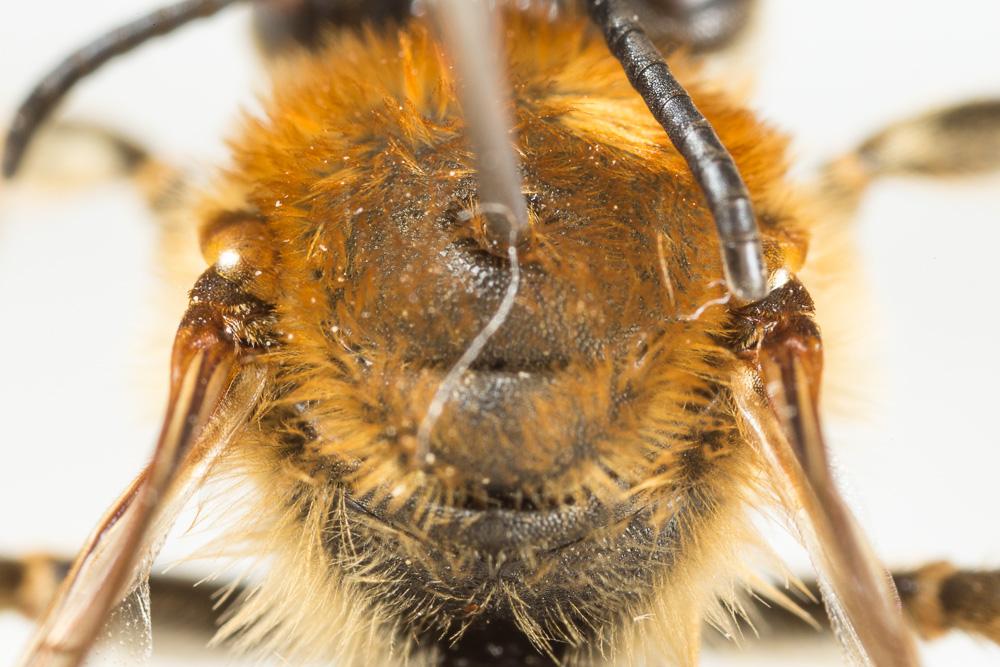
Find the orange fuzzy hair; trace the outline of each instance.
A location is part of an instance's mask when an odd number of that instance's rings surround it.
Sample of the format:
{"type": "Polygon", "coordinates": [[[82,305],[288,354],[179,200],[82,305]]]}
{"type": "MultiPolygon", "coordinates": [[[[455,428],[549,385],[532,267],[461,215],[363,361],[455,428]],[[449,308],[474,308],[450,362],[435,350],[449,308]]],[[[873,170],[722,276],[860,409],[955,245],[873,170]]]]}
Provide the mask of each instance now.
{"type": "MultiPolygon", "coordinates": [[[[336,35],[322,52],[299,56],[280,70],[266,117],[248,121],[223,187],[242,194],[241,207],[265,222],[275,254],[273,268],[257,280],[257,296],[274,304],[279,344],[261,359],[274,370],[275,383],[256,423],[233,447],[232,471],[255,479],[258,495],[236,536],[275,556],[273,572],[221,632],[246,648],[261,648],[299,659],[336,659],[347,665],[434,661],[425,637],[459,638],[473,623],[505,615],[544,653],[567,643],[566,662],[695,662],[703,620],[725,625],[749,574],[740,553],[752,539],[743,515],[761,497],[760,466],[733,413],[729,382],[735,363],[725,345],[727,314],[714,225],[689,171],[597,35],[576,18],[551,22],[529,14],[508,14],[505,33],[517,139],[536,238],[524,257],[525,283],[496,355],[531,370],[540,363],[531,350],[554,350],[559,363],[545,370],[544,379],[489,412],[471,396],[474,410],[448,405],[436,430],[434,467],[413,465],[413,433],[443,375],[497,307],[476,276],[502,270],[474,251],[476,230],[455,212],[475,207],[474,172],[450,68],[423,23],[412,22],[396,32],[336,35]],[[490,509],[495,485],[513,497],[519,511],[552,510],[589,501],[637,508],[634,514],[594,527],[571,549],[518,540],[487,554],[453,541],[429,507],[490,509]],[[350,509],[360,499],[393,519],[387,523],[350,509]],[[522,573],[508,580],[496,574],[504,563],[516,563],[522,573]],[[627,568],[615,562],[625,550],[637,554],[627,568]],[[454,268],[472,256],[471,270],[454,268]]],[[[759,213],[769,266],[797,270],[804,259],[806,235],[784,199],[785,141],[744,109],[698,82],[696,71],[679,59],[671,65],[735,158],[759,213]]],[[[227,205],[208,204],[208,226],[227,205]]]]}

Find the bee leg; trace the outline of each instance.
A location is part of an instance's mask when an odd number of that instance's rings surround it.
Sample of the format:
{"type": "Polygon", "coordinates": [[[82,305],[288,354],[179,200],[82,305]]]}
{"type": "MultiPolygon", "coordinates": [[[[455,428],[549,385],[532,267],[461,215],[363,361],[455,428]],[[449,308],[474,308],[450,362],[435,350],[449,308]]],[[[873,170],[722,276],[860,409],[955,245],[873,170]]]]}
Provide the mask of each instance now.
{"type": "Polygon", "coordinates": [[[189,214],[192,198],[195,194],[189,173],[157,157],[140,142],[104,125],[81,121],[57,121],[43,126],[35,135],[28,152],[18,171],[16,183],[53,189],[60,192],[122,178],[129,179],[143,196],[155,222],[156,248],[165,286],[164,295],[175,295],[177,312],[183,312],[183,295],[170,290],[170,286],[190,285],[205,266],[194,242],[194,231],[189,214]]]}
{"type": "MultiPolygon", "coordinates": [[[[947,562],[935,562],[911,571],[893,572],[892,576],[905,614],[911,626],[926,640],[935,639],[952,630],[956,630],[979,635],[1000,644],[1000,570],[975,570],[959,569],[947,562]]],[[[808,633],[816,637],[815,627],[804,623],[799,615],[779,605],[761,606],[755,608],[746,628],[759,630],[762,638],[786,638],[808,633]]],[[[801,582],[801,586],[811,594],[808,600],[799,593],[795,601],[799,609],[821,624],[827,621],[823,606],[820,600],[820,586],[815,580],[801,582]]],[[[797,586],[789,591],[794,596],[799,591],[797,586]]]]}
{"type": "Polygon", "coordinates": [[[898,122],[873,135],[859,146],[856,153],[869,172],[878,175],[921,175],[942,176],[975,174],[1000,168],[1000,99],[970,102],[934,111],[898,122]]]}
{"type": "Polygon", "coordinates": [[[819,184],[819,195],[846,210],[853,210],[867,187],[877,178],[885,176],[926,176],[939,177],[972,175],[1000,169],[1000,99],[974,101],[948,107],[899,121],[872,135],[851,152],[829,163],[822,171],[819,184]]]}
{"type": "Polygon", "coordinates": [[[54,597],[59,584],[65,577],[71,566],[71,561],[43,554],[33,554],[17,559],[0,558],[0,610],[14,610],[29,618],[36,618],[41,615],[54,597]]]}
{"type": "Polygon", "coordinates": [[[157,158],[141,143],[119,132],[99,124],[80,121],[60,121],[45,127],[36,135],[31,148],[19,168],[18,181],[60,188],[70,188],[123,177],[134,179],[154,213],[165,213],[182,200],[182,194],[187,191],[187,177],[181,170],[166,162],[157,158]]]}
{"type": "MultiPolygon", "coordinates": [[[[210,585],[193,578],[153,573],[149,578],[152,625],[156,629],[159,647],[164,644],[158,640],[167,637],[167,647],[178,644],[205,646],[209,642],[230,607],[246,591],[240,584],[210,585]]],[[[33,554],[17,559],[0,558],[0,611],[10,610],[15,611],[30,619],[38,619],[55,597],[59,585],[72,568],[72,560],[45,554],[33,554]]]]}
{"type": "Polygon", "coordinates": [[[913,625],[924,639],[935,638],[950,630],[958,630],[982,636],[1000,644],[1000,570],[961,570],[946,562],[934,562],[915,570],[893,575],[903,605],[913,625]]]}
{"type": "MultiPolygon", "coordinates": [[[[931,563],[914,571],[897,572],[892,575],[904,610],[912,626],[926,639],[934,639],[953,629],[980,635],[1000,644],[1000,570],[985,571],[959,570],[949,563],[931,563]]],[[[192,578],[154,574],[149,578],[152,622],[158,633],[169,634],[170,638],[188,644],[203,644],[209,640],[232,604],[247,591],[240,584],[206,585],[192,578]]],[[[48,605],[72,564],[70,560],[43,554],[35,554],[19,559],[0,559],[0,610],[12,609],[30,618],[38,617],[48,605]]],[[[814,626],[804,623],[800,616],[779,605],[760,606],[754,611],[752,621],[765,641],[769,638],[786,638],[807,633],[817,637],[814,626]]],[[[807,581],[802,583],[814,598],[796,600],[797,606],[820,624],[827,622],[817,581],[807,581]]]]}

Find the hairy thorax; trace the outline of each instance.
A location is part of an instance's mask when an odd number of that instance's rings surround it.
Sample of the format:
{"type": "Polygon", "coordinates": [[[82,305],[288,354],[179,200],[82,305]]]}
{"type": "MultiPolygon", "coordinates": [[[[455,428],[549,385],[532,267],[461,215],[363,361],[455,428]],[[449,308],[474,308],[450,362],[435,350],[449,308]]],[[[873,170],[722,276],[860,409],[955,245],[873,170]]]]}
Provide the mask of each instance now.
{"type": "MultiPolygon", "coordinates": [[[[236,165],[228,185],[244,195],[246,208],[265,223],[278,254],[269,288],[276,296],[277,341],[266,355],[280,386],[262,417],[271,436],[258,438],[273,502],[319,520],[321,547],[339,585],[357,590],[374,616],[412,636],[456,636],[470,626],[505,618],[540,647],[555,639],[579,645],[585,636],[609,641],[623,619],[641,615],[709,524],[735,505],[747,460],[729,401],[726,295],[711,218],[686,168],[600,41],[581,23],[510,16],[506,33],[517,142],[532,227],[532,243],[520,253],[520,284],[510,312],[467,369],[445,388],[442,409],[422,443],[420,429],[448,373],[499,309],[513,277],[510,263],[483,244],[473,162],[449,67],[422,25],[336,39],[317,55],[303,56],[280,80],[266,118],[253,119],[235,146],[236,165]]],[[[772,267],[797,261],[802,249],[796,231],[771,194],[784,170],[783,145],[744,110],[694,84],[680,61],[674,65],[734,156],[755,199],[772,267]]]]}

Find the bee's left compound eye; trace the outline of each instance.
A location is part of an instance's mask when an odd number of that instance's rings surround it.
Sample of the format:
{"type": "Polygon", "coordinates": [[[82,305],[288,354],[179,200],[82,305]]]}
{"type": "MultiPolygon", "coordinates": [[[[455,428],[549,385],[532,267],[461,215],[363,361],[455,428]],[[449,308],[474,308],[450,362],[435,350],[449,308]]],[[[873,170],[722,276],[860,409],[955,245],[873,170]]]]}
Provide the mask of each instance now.
{"type": "Polygon", "coordinates": [[[251,211],[237,210],[222,212],[209,219],[200,230],[200,244],[204,258],[223,278],[248,285],[252,284],[254,294],[265,299],[273,289],[266,289],[271,277],[271,269],[277,261],[270,231],[262,218],[251,211]]]}

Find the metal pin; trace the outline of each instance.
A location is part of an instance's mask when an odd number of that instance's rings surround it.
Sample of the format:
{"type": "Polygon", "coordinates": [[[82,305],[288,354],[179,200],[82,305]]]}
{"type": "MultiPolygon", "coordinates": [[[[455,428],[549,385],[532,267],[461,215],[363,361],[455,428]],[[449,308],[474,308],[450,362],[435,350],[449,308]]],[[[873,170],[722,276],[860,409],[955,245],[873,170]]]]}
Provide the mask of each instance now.
{"type": "Polygon", "coordinates": [[[458,94],[466,124],[466,130],[474,152],[479,185],[479,200],[486,222],[485,229],[490,251],[503,257],[507,256],[506,247],[512,242],[518,246],[525,246],[530,236],[528,211],[523,192],[518,160],[514,151],[509,89],[501,67],[502,50],[496,18],[488,0],[433,0],[428,5],[442,35],[446,48],[457,74],[458,94]],[[489,213],[493,208],[510,212],[507,216],[489,213]]]}

